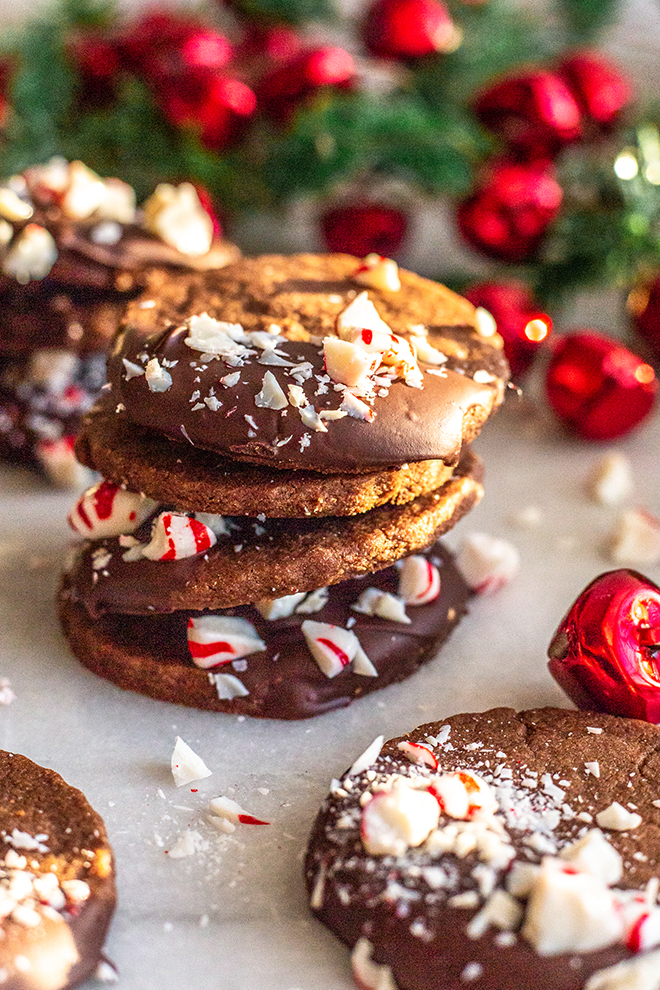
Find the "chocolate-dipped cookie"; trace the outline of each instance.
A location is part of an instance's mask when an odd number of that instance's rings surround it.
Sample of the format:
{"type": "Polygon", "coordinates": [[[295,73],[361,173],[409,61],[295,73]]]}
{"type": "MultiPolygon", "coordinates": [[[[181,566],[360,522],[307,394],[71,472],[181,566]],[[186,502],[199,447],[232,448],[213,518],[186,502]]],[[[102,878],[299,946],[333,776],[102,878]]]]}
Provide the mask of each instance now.
{"type": "Polygon", "coordinates": [[[355,699],[409,676],[433,656],[465,612],[470,593],[446,549],[439,544],[395,567],[312,592],[211,613],[176,611],[165,615],[109,613],[93,620],[73,584],[75,577],[65,577],[59,600],[61,623],[74,653],[85,666],[122,687],[162,700],[228,713],[283,719],[302,719],[347,705],[355,699]],[[401,599],[402,587],[409,601],[401,599]]]}
{"type": "Polygon", "coordinates": [[[41,464],[54,482],[81,485],[80,470],[76,469],[71,446],[81,418],[97,395],[100,384],[91,389],[91,378],[79,365],[103,364],[110,339],[115,332],[125,303],[141,291],[148,271],[157,266],[168,271],[205,269],[235,260],[239,251],[214,235],[213,221],[202,207],[193,186],[160,186],[141,211],[136,210],[135,195],[130,186],[116,179],[103,179],[80,163],[54,159],[46,165],[34,167],[0,185],[0,299],[3,309],[0,343],[2,382],[0,393],[0,458],[41,464]],[[29,357],[36,356],[42,368],[53,365],[52,381],[45,386],[43,373],[35,389],[29,357]],[[63,379],[64,352],[76,367],[63,379]]]}
{"type": "Polygon", "coordinates": [[[376,990],[463,990],[467,985],[484,990],[609,990],[655,986],[660,968],[660,909],[658,895],[660,804],[657,781],[660,729],[647,723],[591,713],[546,708],[519,713],[504,708],[462,715],[427,724],[380,747],[377,741],[335,784],[318,817],[309,842],[305,870],[312,911],[353,949],[353,966],[358,986],[376,990]]]}
{"type": "Polygon", "coordinates": [[[0,751],[0,873],[1,903],[0,972],[3,986],[10,990],[71,990],[94,973],[101,959],[104,942],[116,901],[113,858],[102,819],[94,812],[80,791],[70,786],[55,772],[38,766],[23,756],[0,751]]]}

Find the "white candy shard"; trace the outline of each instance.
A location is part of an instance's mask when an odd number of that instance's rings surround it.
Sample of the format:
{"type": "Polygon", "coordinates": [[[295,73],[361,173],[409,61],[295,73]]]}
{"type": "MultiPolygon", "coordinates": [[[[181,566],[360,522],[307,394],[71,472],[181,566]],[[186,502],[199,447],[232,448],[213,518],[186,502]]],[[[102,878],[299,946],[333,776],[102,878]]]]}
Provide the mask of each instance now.
{"type": "Polygon", "coordinates": [[[613,885],[621,879],[623,872],[622,858],[618,851],[614,848],[600,829],[590,829],[585,835],[560,851],[559,856],[562,860],[570,863],[582,872],[588,873],[606,885],[613,885]]]}
{"type": "Polygon", "coordinates": [[[148,559],[155,561],[177,560],[205,552],[217,543],[217,538],[211,529],[196,519],[175,512],[162,512],[154,521],[152,528],[151,541],[142,548],[142,555],[148,559]]]}
{"type": "Polygon", "coordinates": [[[2,186],[0,189],[0,216],[5,220],[13,222],[23,220],[29,220],[32,216],[34,211],[32,206],[18,195],[14,190],[7,186],[2,186]]]}
{"type": "Polygon", "coordinates": [[[218,817],[223,818],[229,821],[233,824],[255,824],[266,825],[270,823],[259,819],[247,812],[235,801],[225,796],[212,799],[209,806],[213,814],[218,817]]]}
{"type": "Polygon", "coordinates": [[[367,377],[375,371],[380,362],[380,354],[374,356],[356,344],[334,337],[325,337],[323,341],[324,359],[324,365],[328,375],[336,382],[351,386],[356,386],[364,382],[367,377]]]}
{"type": "Polygon", "coordinates": [[[155,357],[148,361],[145,370],[145,376],[149,389],[153,392],[159,393],[167,391],[172,386],[172,378],[169,372],[161,366],[157,358],[155,357]]]}
{"type": "Polygon", "coordinates": [[[655,951],[639,957],[621,962],[606,969],[597,971],[587,980],[584,990],[660,990],[660,951],[655,951]]]}
{"type": "Polygon", "coordinates": [[[274,600],[265,600],[255,603],[255,607],[264,618],[269,621],[274,621],[280,618],[291,616],[296,610],[296,606],[306,598],[306,592],[288,595],[274,600]]]}
{"type": "Polygon", "coordinates": [[[398,778],[391,790],[376,792],[363,809],[361,823],[361,837],[367,852],[373,855],[401,856],[409,849],[421,845],[438,823],[440,811],[439,803],[429,791],[413,789],[405,778],[398,778]]]}
{"type": "Polygon", "coordinates": [[[522,933],[540,956],[552,956],[570,952],[592,952],[621,941],[624,934],[622,919],[616,907],[613,895],[599,880],[589,874],[576,871],[554,859],[545,859],[541,866],[528,901],[522,933]]]}
{"type": "Polygon", "coordinates": [[[439,569],[422,555],[413,555],[402,560],[399,569],[399,582],[398,593],[405,603],[411,605],[421,605],[426,604],[436,599],[440,592],[441,581],[439,569]]]}
{"type": "Polygon", "coordinates": [[[230,532],[229,528],[223,516],[218,514],[201,512],[194,512],[194,518],[202,523],[218,537],[226,535],[230,532]]]}
{"type": "Polygon", "coordinates": [[[203,760],[178,735],[175,740],[175,744],[171,759],[171,768],[175,784],[179,787],[191,782],[203,779],[211,775],[212,771],[208,769],[203,760]]]}
{"type": "Polygon", "coordinates": [[[585,771],[590,774],[597,778],[601,777],[600,776],[600,767],[598,761],[590,761],[585,763],[585,771]]]}
{"type": "Polygon", "coordinates": [[[37,386],[45,389],[52,394],[62,395],[68,387],[72,385],[80,366],[80,358],[73,352],[63,349],[35,350],[30,357],[28,365],[28,375],[30,382],[37,386]]]}
{"type": "Polygon", "coordinates": [[[392,259],[371,252],[364,259],[353,275],[353,279],[360,284],[382,291],[399,291],[401,287],[397,263],[392,259]]]}
{"type": "Polygon", "coordinates": [[[407,741],[398,742],[397,748],[414,764],[421,764],[426,765],[435,770],[438,766],[438,761],[429,745],[421,743],[414,743],[407,741]]]}
{"type": "Polygon", "coordinates": [[[642,509],[631,509],[622,513],[611,539],[610,551],[609,555],[612,561],[619,565],[645,566],[660,563],[660,521],[649,513],[642,509]]]}
{"type": "Polygon", "coordinates": [[[377,759],[382,749],[384,741],[384,736],[380,734],[354,762],[348,772],[349,777],[358,774],[371,767],[377,759]]]}
{"type": "Polygon", "coordinates": [[[158,503],[142,494],[128,491],[108,480],[103,480],[87,490],[80,497],[68,517],[69,524],[74,531],[83,536],[94,539],[117,536],[134,532],[149,515],[156,510],[158,503]]]}
{"type": "Polygon", "coordinates": [[[482,307],[478,307],[475,311],[475,326],[480,336],[487,337],[493,336],[497,331],[497,325],[495,319],[489,311],[482,307]]]}
{"type": "Polygon", "coordinates": [[[168,857],[171,859],[176,859],[188,857],[194,855],[206,843],[201,834],[195,830],[190,830],[180,835],[177,839],[172,847],[168,850],[168,857]]]}
{"type": "Polygon", "coordinates": [[[464,537],[463,543],[455,561],[457,567],[469,587],[479,594],[492,594],[504,586],[517,574],[520,564],[520,557],[517,549],[507,541],[493,537],[486,533],[474,532],[464,537]]]}
{"type": "Polygon", "coordinates": [[[445,364],[448,360],[447,355],[431,345],[426,337],[411,335],[410,342],[418,358],[425,362],[434,366],[439,366],[445,364]]]}
{"type": "Polygon", "coordinates": [[[630,811],[623,807],[620,803],[615,801],[602,811],[596,814],[596,818],[597,824],[602,828],[613,831],[625,831],[637,828],[642,823],[642,818],[639,814],[630,811]]]}
{"type": "Polygon", "coordinates": [[[203,208],[194,186],[185,182],[177,186],[164,183],[158,185],[152,195],[144,205],[144,227],[180,253],[194,257],[201,256],[210,250],[213,240],[213,223],[209,215],[203,208]]]}
{"type": "Polygon", "coordinates": [[[254,626],[245,618],[219,615],[190,616],[187,628],[188,645],[194,664],[200,668],[207,669],[265,650],[266,646],[259,636],[254,626]]]}
{"type": "Polygon", "coordinates": [[[41,280],[49,274],[58,256],[56,243],[49,231],[35,223],[30,223],[16,236],[3,260],[2,269],[5,274],[13,278],[20,284],[26,284],[33,280],[41,280]]]}
{"type": "Polygon", "coordinates": [[[391,339],[392,335],[392,330],[382,319],[368,296],[368,292],[364,291],[357,295],[337,317],[336,322],[336,328],[338,336],[343,339],[347,339],[346,335],[352,331],[365,329],[385,335],[391,339]]]}
{"type": "Polygon", "coordinates": [[[494,793],[485,780],[468,770],[459,770],[433,778],[430,785],[430,790],[435,796],[443,813],[455,819],[467,820],[475,817],[488,818],[497,810],[497,803],[494,793]]]}
{"type": "Polygon", "coordinates": [[[397,986],[393,978],[391,970],[386,964],[379,964],[373,961],[372,956],[373,946],[366,938],[361,937],[356,944],[351,954],[351,964],[354,978],[359,990],[397,990],[397,986]]]}
{"type": "Polygon", "coordinates": [[[340,410],[351,417],[365,421],[372,422],[375,417],[373,410],[364,402],[347,389],[344,393],[343,401],[340,406],[340,410]]]}
{"type": "Polygon", "coordinates": [[[620,451],[612,450],[605,454],[595,466],[588,480],[588,491],[592,498],[601,505],[614,506],[622,504],[631,493],[633,488],[632,468],[629,459],[620,451]]]}
{"type": "Polygon", "coordinates": [[[229,674],[209,672],[209,680],[215,687],[219,700],[230,700],[240,697],[245,697],[249,695],[249,691],[237,676],[229,674]]]}
{"type": "Polygon", "coordinates": [[[359,597],[357,602],[352,606],[353,610],[365,615],[379,617],[394,622],[405,624],[410,624],[411,620],[406,614],[404,601],[390,593],[372,587],[364,590],[359,597]]]}
{"type": "Polygon", "coordinates": [[[481,910],[472,919],[467,928],[468,937],[475,939],[481,937],[490,926],[495,927],[503,931],[513,931],[517,930],[522,920],[523,906],[510,894],[503,890],[497,888],[491,895],[481,910]]]}
{"type": "Polygon", "coordinates": [[[106,178],[104,182],[104,196],[96,212],[96,217],[102,220],[114,222],[121,224],[130,224],[134,222],[136,214],[136,197],[135,190],[128,184],[116,178],[106,178]]]}
{"type": "Polygon", "coordinates": [[[327,587],[323,587],[308,593],[302,602],[295,609],[296,613],[301,614],[313,614],[321,610],[327,604],[329,597],[329,591],[327,587]]]}
{"type": "Polygon", "coordinates": [[[101,204],[106,194],[105,184],[100,176],[80,161],[74,161],[69,164],[68,173],[68,184],[61,201],[61,207],[64,214],[72,220],[85,220],[92,216],[101,204]]]}
{"type": "Polygon", "coordinates": [[[244,358],[256,352],[245,346],[249,339],[240,325],[214,319],[206,313],[191,317],[187,323],[188,335],[183,342],[192,349],[221,357],[231,365],[242,362],[244,358]]]}
{"type": "Polygon", "coordinates": [[[361,649],[359,641],[355,633],[351,631],[335,625],[309,620],[305,620],[302,624],[301,628],[308,647],[319,667],[327,677],[332,678],[336,676],[353,661],[361,649]]]}
{"type": "Polygon", "coordinates": [[[266,371],[263,378],[263,383],[261,391],[255,397],[255,406],[280,410],[288,406],[288,401],[284,392],[272,372],[266,371]]]}

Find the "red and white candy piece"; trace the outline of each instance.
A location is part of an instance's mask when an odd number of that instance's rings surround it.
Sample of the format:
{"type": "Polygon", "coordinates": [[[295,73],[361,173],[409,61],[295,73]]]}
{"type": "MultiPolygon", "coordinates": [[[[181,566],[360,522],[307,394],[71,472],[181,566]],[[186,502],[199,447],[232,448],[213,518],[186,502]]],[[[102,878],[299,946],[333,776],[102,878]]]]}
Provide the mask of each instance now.
{"type": "Polygon", "coordinates": [[[33,280],[41,280],[49,274],[58,256],[57,246],[50,232],[43,227],[35,223],[29,223],[23,230],[16,235],[2,263],[2,269],[5,274],[13,278],[20,284],[26,284],[33,280]]]}
{"type": "Polygon", "coordinates": [[[259,819],[247,812],[235,801],[225,796],[221,796],[210,801],[210,809],[215,816],[228,820],[233,824],[243,824],[266,825],[271,823],[259,819]]]}
{"type": "Polygon", "coordinates": [[[155,561],[177,560],[205,552],[216,544],[217,538],[211,529],[198,520],[178,513],[168,511],[161,514],[154,520],[150,542],[142,548],[142,555],[148,559],[155,561]]]}
{"type": "Polygon", "coordinates": [[[306,619],[300,626],[309,649],[322,672],[329,678],[335,677],[354,660],[354,672],[376,677],[377,672],[362,649],[357,636],[354,632],[335,625],[306,619]]]}
{"type": "Polygon", "coordinates": [[[438,824],[440,809],[438,802],[430,791],[412,788],[405,778],[399,778],[390,791],[377,791],[363,808],[361,822],[361,835],[363,844],[368,852],[373,855],[402,856],[408,849],[420,846],[438,824]]]}
{"type": "Polygon", "coordinates": [[[377,369],[381,362],[381,352],[373,354],[357,344],[334,337],[326,337],[323,342],[325,370],[333,381],[350,386],[356,386],[365,381],[377,369]]]}
{"type": "Polygon", "coordinates": [[[398,593],[405,603],[411,605],[421,605],[426,604],[436,599],[440,592],[441,581],[438,568],[423,556],[419,555],[413,555],[402,560],[399,566],[399,582],[398,593]]]}
{"type": "Polygon", "coordinates": [[[392,259],[371,252],[364,259],[353,275],[353,279],[360,284],[382,291],[399,291],[401,287],[397,263],[392,259]]]}
{"type": "Polygon", "coordinates": [[[373,961],[372,956],[373,947],[369,940],[363,937],[358,940],[351,954],[351,963],[354,980],[359,990],[398,990],[395,982],[390,967],[385,964],[379,964],[373,961]]]}
{"type": "Polygon", "coordinates": [[[611,844],[600,829],[594,828],[587,831],[585,835],[560,851],[559,857],[572,865],[582,872],[589,873],[607,885],[615,884],[620,880],[623,872],[622,856],[611,844]]]}
{"type": "Polygon", "coordinates": [[[78,534],[93,539],[116,536],[134,532],[138,527],[157,507],[158,503],[142,494],[128,491],[108,480],[103,480],[87,490],[80,497],[68,517],[69,526],[78,534]]]}
{"type": "Polygon", "coordinates": [[[171,759],[171,769],[176,786],[179,787],[191,782],[200,780],[210,776],[212,772],[201,759],[181,737],[177,736],[175,740],[175,745],[171,759]]]}
{"type": "Polygon", "coordinates": [[[469,587],[479,594],[492,594],[504,586],[517,574],[520,564],[520,557],[516,547],[504,540],[493,537],[485,533],[474,532],[466,536],[455,561],[457,567],[469,587]]]}
{"type": "Polygon", "coordinates": [[[393,336],[391,328],[383,321],[374,305],[368,297],[368,293],[364,291],[357,295],[345,309],[338,314],[336,321],[336,330],[339,337],[343,339],[351,339],[355,331],[369,330],[388,342],[393,336]]]}
{"type": "Polygon", "coordinates": [[[657,990],[659,985],[660,961],[660,951],[655,951],[638,957],[624,961],[593,973],[585,985],[585,990],[657,990]]]}
{"type": "Polygon", "coordinates": [[[430,746],[422,743],[414,743],[407,741],[403,741],[398,744],[397,748],[404,754],[411,763],[419,765],[426,765],[430,767],[434,770],[438,768],[438,761],[430,746]]]}
{"type": "Polygon", "coordinates": [[[371,587],[364,590],[360,595],[357,602],[352,606],[353,610],[365,615],[378,617],[386,620],[403,624],[410,624],[411,620],[405,613],[405,604],[402,599],[380,589],[371,587]]]}
{"type": "Polygon", "coordinates": [[[236,660],[251,654],[264,651],[266,646],[259,636],[254,626],[245,618],[219,615],[191,616],[188,622],[187,631],[188,646],[194,663],[200,668],[207,669],[236,660]]]}
{"type": "Polygon", "coordinates": [[[40,440],[36,447],[36,455],[50,482],[58,488],[80,490],[93,479],[93,473],[77,461],[74,451],[75,436],[65,436],[55,440],[40,440]]]}
{"type": "Polygon", "coordinates": [[[463,820],[487,817],[493,814],[497,809],[497,802],[491,787],[480,777],[468,770],[461,770],[435,777],[429,786],[429,791],[436,799],[442,811],[451,818],[463,820]]]}

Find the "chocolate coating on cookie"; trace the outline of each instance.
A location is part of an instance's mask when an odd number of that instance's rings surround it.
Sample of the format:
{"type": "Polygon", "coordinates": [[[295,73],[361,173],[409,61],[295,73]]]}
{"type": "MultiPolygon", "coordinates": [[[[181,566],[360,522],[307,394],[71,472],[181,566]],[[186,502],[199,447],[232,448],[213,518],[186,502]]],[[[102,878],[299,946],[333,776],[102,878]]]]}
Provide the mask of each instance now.
{"type": "MultiPolygon", "coordinates": [[[[192,609],[196,610],[226,608],[309,590],[381,569],[429,545],[450,528],[481,498],[481,464],[471,452],[467,450],[452,479],[439,489],[401,506],[384,506],[356,516],[309,519],[269,519],[262,522],[238,516],[229,520],[231,530],[208,551],[178,560],[124,560],[124,551],[115,537],[85,545],[76,558],[70,576],[71,591],[93,618],[109,612],[143,615],[192,609]],[[104,566],[94,565],[100,554],[104,566]]],[[[145,537],[149,527],[145,522],[145,537]]]]}
{"type": "MultiPolygon", "coordinates": [[[[9,990],[69,990],[93,974],[100,960],[105,937],[116,901],[113,860],[103,821],[92,809],[81,792],[65,783],[56,772],[38,766],[22,756],[0,751],[0,841],[1,877],[7,878],[17,870],[25,896],[20,900],[18,909],[1,919],[0,970],[4,975],[3,986],[9,990]]],[[[0,879],[3,896],[14,896],[18,886],[4,890],[9,879],[0,879]]]]}
{"type": "Polygon", "coordinates": [[[294,404],[280,410],[255,404],[268,371],[285,394],[298,380],[294,366],[307,365],[311,374],[301,380],[304,398],[317,414],[336,413],[343,401],[343,390],[325,374],[322,338],[335,332],[336,318],[361,289],[352,277],[360,261],[347,255],[299,255],[290,257],[270,256],[244,260],[221,271],[175,279],[152,278],[143,299],[130,306],[108,368],[113,397],[131,421],[173,438],[243,461],[321,472],[352,472],[431,459],[456,463],[462,444],[472,439],[502,398],[507,371],[499,336],[481,337],[475,328],[475,312],[471,305],[441,286],[408,272],[400,272],[402,287],[398,292],[369,289],[369,297],[393,333],[406,335],[423,325],[429,343],[448,359],[436,368],[419,361],[424,386],[417,389],[399,380],[374,394],[371,423],[350,415],[327,421],[327,428],[308,426],[294,404]],[[278,363],[257,350],[238,362],[202,354],[184,344],[189,335],[185,320],[203,313],[227,323],[239,324],[246,333],[280,331],[277,340],[278,363]],[[171,377],[171,386],[153,393],[139,369],[155,358],[171,377]],[[141,309],[145,301],[156,302],[150,309],[141,309]]]}
{"type": "Polygon", "coordinates": [[[302,719],[348,705],[352,700],[405,678],[432,657],[464,613],[470,592],[452,562],[450,554],[439,544],[425,552],[440,567],[441,595],[429,604],[407,608],[410,625],[361,614],[351,608],[365,588],[373,587],[396,594],[398,582],[396,568],[388,568],[359,580],[349,580],[329,588],[329,600],[319,612],[266,621],[252,605],[230,610],[224,614],[243,617],[253,624],[267,650],[208,671],[193,665],[185,638],[189,612],[177,612],[167,616],[143,617],[107,615],[93,623],[65,580],[60,595],[60,618],[73,652],[85,666],[120,686],[162,700],[211,710],[278,719],[302,719]],[[379,676],[361,676],[348,667],[331,679],[323,674],[306,646],[300,626],[305,618],[345,627],[354,620],[352,628],[379,676]],[[221,700],[211,675],[215,673],[233,674],[249,693],[242,697],[221,700]]]}
{"type": "MultiPolygon", "coordinates": [[[[482,930],[472,922],[493,891],[506,891],[511,863],[492,864],[484,847],[456,853],[450,828],[463,825],[441,812],[437,831],[446,844],[429,840],[399,856],[368,854],[361,833],[362,810],[369,796],[386,785],[391,774],[414,777],[422,788],[436,775],[454,771],[471,771],[485,780],[498,799],[498,828],[504,828],[515,863],[536,864],[547,854],[555,856],[596,824],[595,817],[613,802],[635,809],[642,820],[634,830],[606,832],[607,839],[623,857],[623,876],[615,887],[641,889],[660,870],[660,810],[656,807],[660,729],[647,723],[595,714],[545,708],[516,714],[512,709],[496,709],[481,713],[460,715],[422,726],[406,736],[387,743],[373,764],[327,798],[310,837],[305,871],[314,913],[336,934],[351,946],[364,936],[372,944],[374,960],[389,966],[399,990],[462,990],[469,984],[484,990],[582,990],[591,974],[635,955],[621,943],[583,953],[538,954],[516,924],[503,936],[494,923],[482,930]],[[423,743],[438,759],[438,769],[409,763],[398,743],[423,743]],[[599,768],[600,777],[587,773],[586,764],[599,768]]],[[[554,916],[565,913],[557,902],[554,916]]]]}
{"type": "Polygon", "coordinates": [[[454,469],[440,461],[417,462],[395,468],[384,468],[379,471],[349,474],[324,474],[308,471],[287,472],[246,464],[176,441],[131,423],[123,414],[115,414],[111,396],[106,396],[85,419],[76,443],[76,455],[83,464],[132,491],[139,491],[160,502],[188,511],[228,515],[280,517],[305,517],[354,515],[385,504],[402,505],[442,485],[451,478],[454,469]]]}

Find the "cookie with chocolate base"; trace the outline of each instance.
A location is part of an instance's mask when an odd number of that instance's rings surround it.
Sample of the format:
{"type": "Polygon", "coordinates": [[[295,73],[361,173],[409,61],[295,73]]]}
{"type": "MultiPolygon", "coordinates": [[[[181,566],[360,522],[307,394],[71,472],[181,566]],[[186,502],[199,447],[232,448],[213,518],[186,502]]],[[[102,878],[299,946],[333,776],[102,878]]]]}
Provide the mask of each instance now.
{"type": "Polygon", "coordinates": [[[657,877],[660,866],[658,787],[660,728],[644,722],[597,714],[547,708],[518,713],[501,707],[485,712],[458,715],[422,726],[407,735],[370,748],[336,784],[319,813],[308,845],[305,872],[311,907],[316,916],[353,949],[353,969],[358,986],[370,990],[463,990],[467,985],[484,990],[621,990],[625,987],[654,987],[660,970],[660,912],[657,877]]]}
{"type": "Polygon", "coordinates": [[[82,545],[75,557],[68,578],[71,592],[94,619],[108,612],[139,615],[231,607],[308,591],[376,571],[428,546],[446,532],[482,497],[481,462],[467,449],[451,480],[434,492],[419,497],[403,506],[383,506],[355,516],[308,519],[275,519],[240,517],[193,518],[144,501],[144,497],[108,486],[81,497],[69,520],[77,533],[93,536],[114,528],[113,511],[124,535],[96,538],[82,545]],[[130,523],[123,527],[124,512],[131,513],[130,523]]]}
{"type": "Polygon", "coordinates": [[[352,516],[385,504],[402,505],[439,487],[451,478],[454,468],[439,460],[419,462],[373,472],[330,474],[300,470],[293,473],[242,463],[190,445],[186,441],[178,442],[132,423],[122,413],[116,415],[109,396],[105,396],[84,419],[75,447],[77,460],[107,478],[133,491],[139,491],[158,501],[195,512],[235,515],[278,517],[352,516]]]}
{"type": "Polygon", "coordinates": [[[93,975],[101,959],[104,942],[116,901],[113,857],[101,816],[95,813],[81,792],[66,783],[58,773],[41,767],[21,755],[0,751],[0,880],[3,908],[0,929],[0,969],[3,985],[11,990],[69,990],[93,975]]]}
{"type": "Polygon", "coordinates": [[[278,719],[303,719],[347,705],[355,699],[408,677],[433,656],[465,612],[470,592],[445,548],[438,544],[402,565],[305,594],[214,613],[176,612],[163,616],[133,616],[109,614],[93,621],[66,577],[59,596],[61,623],[75,656],[88,668],[121,687],[162,700],[215,711],[278,719]]]}
{"type": "Polygon", "coordinates": [[[395,264],[383,258],[370,267],[351,255],[304,255],[245,258],[221,271],[175,277],[152,276],[144,295],[129,306],[109,362],[108,374],[115,410],[133,423],[168,437],[236,460],[286,470],[311,470],[323,473],[356,473],[430,460],[452,465],[502,400],[508,372],[501,341],[491,321],[445,287],[399,269],[394,283],[378,275],[378,264],[395,264]]]}

